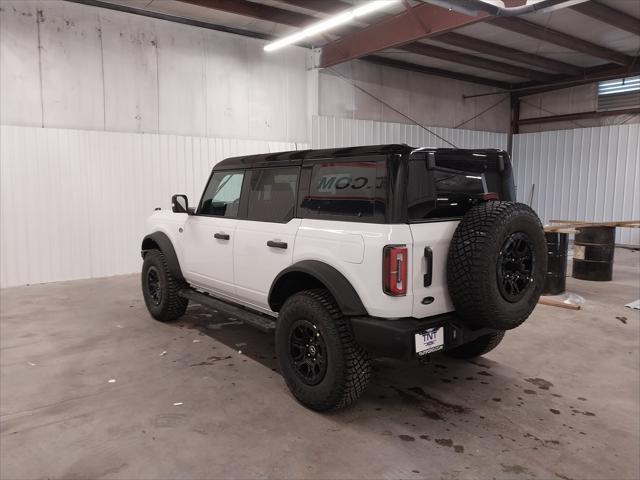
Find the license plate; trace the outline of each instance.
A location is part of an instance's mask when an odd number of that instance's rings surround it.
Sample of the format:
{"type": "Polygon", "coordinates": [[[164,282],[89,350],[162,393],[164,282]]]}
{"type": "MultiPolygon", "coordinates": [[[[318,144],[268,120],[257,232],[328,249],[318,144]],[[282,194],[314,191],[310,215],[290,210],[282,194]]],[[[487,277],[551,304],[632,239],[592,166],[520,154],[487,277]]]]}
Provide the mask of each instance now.
{"type": "Polygon", "coordinates": [[[420,356],[435,352],[444,348],[444,327],[440,327],[438,328],[431,328],[419,333],[415,334],[415,347],[417,355],[420,356]]]}

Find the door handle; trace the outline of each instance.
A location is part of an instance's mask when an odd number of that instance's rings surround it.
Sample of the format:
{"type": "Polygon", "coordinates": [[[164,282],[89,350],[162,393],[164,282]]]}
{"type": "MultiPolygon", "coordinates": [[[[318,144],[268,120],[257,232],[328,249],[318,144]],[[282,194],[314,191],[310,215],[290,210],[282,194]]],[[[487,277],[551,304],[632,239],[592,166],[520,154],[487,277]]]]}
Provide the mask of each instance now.
{"type": "Polygon", "coordinates": [[[275,248],[286,249],[287,249],[288,245],[286,242],[272,240],[268,240],[270,241],[267,241],[267,246],[275,248]]]}
{"type": "Polygon", "coordinates": [[[432,285],[433,271],[433,250],[429,247],[425,247],[424,252],[424,256],[426,263],[426,272],[423,277],[423,283],[424,287],[428,287],[432,285]]]}
{"type": "Polygon", "coordinates": [[[222,240],[228,240],[230,239],[230,235],[225,233],[215,233],[214,236],[214,238],[222,240]]]}

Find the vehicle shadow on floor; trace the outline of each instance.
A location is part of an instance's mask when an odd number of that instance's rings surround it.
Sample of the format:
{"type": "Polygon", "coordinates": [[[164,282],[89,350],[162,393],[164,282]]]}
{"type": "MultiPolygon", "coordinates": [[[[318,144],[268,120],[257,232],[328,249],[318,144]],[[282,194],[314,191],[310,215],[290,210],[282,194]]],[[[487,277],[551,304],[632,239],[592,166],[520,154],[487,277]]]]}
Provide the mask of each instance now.
{"type": "Polygon", "coordinates": [[[191,303],[188,308],[187,312],[176,325],[182,327],[196,330],[236,351],[240,351],[249,358],[274,371],[278,371],[278,364],[275,352],[275,341],[273,333],[266,333],[243,323],[237,318],[215,310],[191,303]]]}
{"type": "MultiPolygon", "coordinates": [[[[350,422],[361,416],[372,412],[379,416],[382,411],[392,412],[398,420],[405,420],[408,416],[453,424],[469,422],[469,413],[482,406],[490,412],[500,411],[501,415],[508,411],[517,417],[519,413],[530,416],[535,412],[536,422],[544,423],[548,417],[555,421],[565,416],[572,417],[592,414],[581,409],[580,400],[573,399],[564,401],[551,383],[541,378],[529,378],[510,368],[486,358],[464,361],[451,359],[442,354],[436,354],[425,364],[411,364],[385,359],[375,360],[373,364],[374,375],[372,384],[355,408],[333,414],[337,419],[342,418],[350,422]],[[561,403],[562,407],[548,408],[561,403]]],[[[178,322],[180,327],[196,330],[278,373],[278,364],[273,333],[265,333],[244,324],[234,317],[191,303],[186,315],[178,322]]],[[[484,420],[485,415],[476,414],[478,420],[484,420]]],[[[574,430],[566,421],[568,430],[574,430]]],[[[545,445],[541,439],[538,444],[545,445]]]]}
{"type": "MultiPolygon", "coordinates": [[[[468,469],[473,457],[485,457],[487,445],[491,445],[492,454],[511,458],[528,449],[534,457],[560,453],[576,438],[583,438],[585,422],[590,422],[595,414],[583,409],[585,401],[563,398],[554,385],[541,378],[529,378],[508,366],[483,357],[468,361],[452,359],[437,353],[426,364],[411,364],[379,358],[373,362],[373,380],[366,392],[352,408],[321,414],[330,419],[334,431],[348,429],[369,430],[372,435],[435,452],[453,455],[462,461],[462,469],[468,469]]],[[[194,329],[276,372],[278,368],[273,335],[261,332],[223,313],[192,305],[179,324],[182,328],[194,329]]],[[[527,473],[514,459],[505,460],[504,468],[527,473]]],[[[401,472],[403,477],[413,474],[401,472]]],[[[308,415],[317,415],[309,410],[308,415]]]]}

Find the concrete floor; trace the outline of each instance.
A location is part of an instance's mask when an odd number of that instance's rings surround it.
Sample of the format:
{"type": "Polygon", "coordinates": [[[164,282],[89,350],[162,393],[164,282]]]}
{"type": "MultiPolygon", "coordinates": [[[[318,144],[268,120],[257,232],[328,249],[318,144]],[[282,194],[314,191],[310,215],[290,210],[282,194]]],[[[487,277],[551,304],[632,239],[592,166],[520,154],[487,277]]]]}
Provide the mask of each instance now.
{"type": "Polygon", "coordinates": [[[640,253],[618,249],[614,283],[599,283],[568,279],[568,288],[587,299],[581,312],[540,305],[524,326],[508,334],[500,348],[475,362],[455,361],[438,355],[429,366],[411,367],[390,362],[376,362],[374,383],[355,408],[332,414],[317,414],[302,407],[290,396],[276,368],[272,337],[194,305],[181,323],[161,324],[150,319],[141,300],[137,275],[6,289],[1,292],[1,394],[0,477],[5,478],[119,478],[123,479],[232,478],[364,478],[368,479],[423,478],[460,479],[471,478],[639,479],[640,383],[640,313],[622,306],[640,296],[640,253]]]}

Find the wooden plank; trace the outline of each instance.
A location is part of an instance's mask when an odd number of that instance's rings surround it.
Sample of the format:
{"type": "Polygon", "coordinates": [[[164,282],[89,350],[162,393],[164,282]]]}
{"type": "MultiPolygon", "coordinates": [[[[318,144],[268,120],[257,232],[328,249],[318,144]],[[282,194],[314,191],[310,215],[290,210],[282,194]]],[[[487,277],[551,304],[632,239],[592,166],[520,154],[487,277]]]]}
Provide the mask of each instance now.
{"type": "Polygon", "coordinates": [[[568,309],[575,310],[579,310],[582,308],[578,305],[571,303],[566,303],[562,301],[541,296],[538,302],[540,304],[568,309]]]}
{"type": "Polygon", "coordinates": [[[640,228],[640,220],[632,221],[633,220],[621,221],[597,222],[571,221],[556,220],[550,220],[550,225],[546,226],[545,230],[548,226],[550,232],[554,227],[563,228],[573,228],[575,229],[591,227],[609,227],[632,228],[640,228]],[[560,225],[551,225],[555,223],[560,225]]]}
{"type": "Polygon", "coordinates": [[[543,227],[545,232],[554,233],[560,233],[573,234],[578,233],[578,230],[574,228],[568,228],[564,226],[550,226],[548,225],[543,227]]]}

